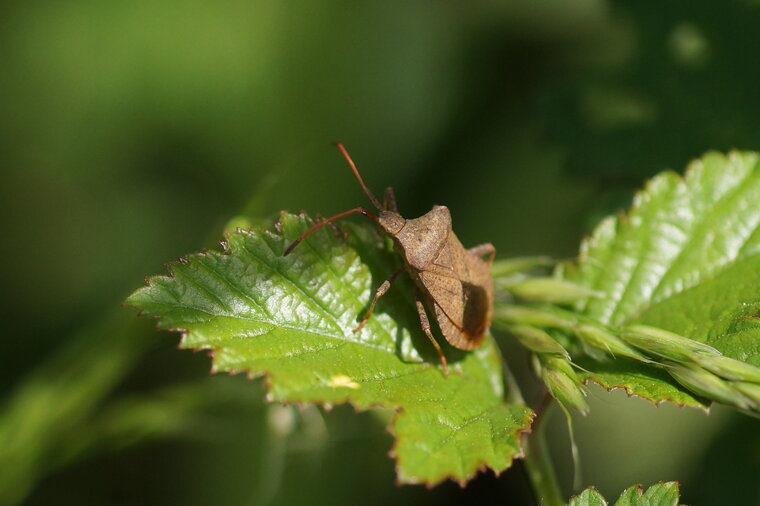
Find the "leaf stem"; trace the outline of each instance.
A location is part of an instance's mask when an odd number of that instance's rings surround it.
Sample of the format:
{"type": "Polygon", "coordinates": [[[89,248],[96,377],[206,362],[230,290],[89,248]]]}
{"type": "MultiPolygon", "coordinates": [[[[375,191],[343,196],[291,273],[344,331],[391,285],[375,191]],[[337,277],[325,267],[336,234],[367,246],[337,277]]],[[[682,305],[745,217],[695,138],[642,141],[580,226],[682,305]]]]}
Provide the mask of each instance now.
{"type": "Polygon", "coordinates": [[[542,422],[546,417],[553,403],[553,398],[547,393],[536,410],[537,416],[530,437],[526,437],[524,445],[525,449],[524,463],[533,490],[540,506],[564,506],[566,503],[562,494],[552,460],[546,444],[546,440],[542,422]]]}

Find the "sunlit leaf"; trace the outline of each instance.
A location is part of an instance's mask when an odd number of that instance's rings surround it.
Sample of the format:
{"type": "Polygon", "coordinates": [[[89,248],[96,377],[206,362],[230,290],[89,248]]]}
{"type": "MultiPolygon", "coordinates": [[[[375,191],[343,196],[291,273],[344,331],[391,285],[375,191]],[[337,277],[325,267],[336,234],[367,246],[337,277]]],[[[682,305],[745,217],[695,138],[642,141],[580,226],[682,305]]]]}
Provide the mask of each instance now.
{"type": "MultiPolygon", "coordinates": [[[[571,278],[604,295],[590,298],[577,307],[585,315],[613,327],[639,322],[664,329],[713,346],[727,356],[760,366],[760,327],[756,318],[760,304],[760,169],[756,153],[735,153],[726,155],[711,153],[692,163],[683,177],[670,172],[654,177],[636,197],[630,212],[604,220],[582,247],[578,269],[571,278]]],[[[610,365],[589,361],[584,363],[590,378],[608,388],[623,387],[630,393],[655,401],[670,400],[680,404],[697,405],[702,404],[660,370],[644,364],[610,365]]]]}
{"type": "Polygon", "coordinates": [[[353,331],[377,287],[393,269],[397,258],[388,251],[384,240],[371,226],[348,226],[348,242],[326,227],[309,237],[286,258],[282,250],[313,223],[305,217],[283,214],[274,231],[238,231],[227,235],[223,252],[196,253],[170,266],[171,276],[152,277],[148,285],[134,293],[126,302],[159,319],[160,328],[182,331],[182,348],[211,350],[214,371],[245,372],[252,376],[265,376],[271,401],[331,404],[349,402],[359,410],[385,406],[399,410],[390,431],[397,437],[392,453],[397,459],[400,482],[434,484],[448,477],[463,483],[485,466],[498,472],[508,468],[521,451],[518,435],[529,427],[532,412],[521,405],[505,403],[499,351],[490,336],[478,350],[466,354],[447,348],[452,373],[445,377],[433,348],[421,331],[408,282],[399,283],[380,302],[373,317],[360,332],[353,331]]]}

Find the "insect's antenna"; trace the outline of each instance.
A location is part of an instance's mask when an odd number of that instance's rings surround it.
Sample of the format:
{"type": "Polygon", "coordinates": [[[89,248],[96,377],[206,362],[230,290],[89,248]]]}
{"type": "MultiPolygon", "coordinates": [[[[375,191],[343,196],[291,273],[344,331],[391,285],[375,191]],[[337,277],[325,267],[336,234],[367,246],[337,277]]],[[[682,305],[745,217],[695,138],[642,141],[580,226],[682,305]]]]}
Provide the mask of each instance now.
{"type": "Polygon", "coordinates": [[[380,202],[368,188],[365,184],[356,167],[353,161],[349,155],[347,151],[342,144],[338,142],[333,142],[341,152],[344,157],[347,161],[353,171],[361,186],[364,192],[367,196],[371,202],[377,209],[382,211],[384,209],[380,202]]]}
{"type": "Polygon", "coordinates": [[[365,208],[361,207],[358,207],[331,217],[316,224],[306,231],[297,239],[287,247],[282,256],[288,256],[300,242],[312,233],[331,222],[351,214],[358,213],[362,214],[372,219],[377,222],[378,218],[372,213],[365,208]]]}

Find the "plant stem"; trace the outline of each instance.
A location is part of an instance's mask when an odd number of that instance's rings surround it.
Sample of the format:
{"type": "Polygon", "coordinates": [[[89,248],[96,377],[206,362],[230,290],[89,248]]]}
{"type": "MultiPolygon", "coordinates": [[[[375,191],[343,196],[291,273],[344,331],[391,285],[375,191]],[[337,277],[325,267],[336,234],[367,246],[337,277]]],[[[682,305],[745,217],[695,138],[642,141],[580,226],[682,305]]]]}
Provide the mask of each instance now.
{"type": "Polygon", "coordinates": [[[545,418],[554,400],[547,394],[536,411],[537,415],[532,434],[525,439],[525,455],[524,462],[532,488],[541,506],[562,506],[566,504],[558,482],[553,462],[549,453],[543,428],[545,418]]]}

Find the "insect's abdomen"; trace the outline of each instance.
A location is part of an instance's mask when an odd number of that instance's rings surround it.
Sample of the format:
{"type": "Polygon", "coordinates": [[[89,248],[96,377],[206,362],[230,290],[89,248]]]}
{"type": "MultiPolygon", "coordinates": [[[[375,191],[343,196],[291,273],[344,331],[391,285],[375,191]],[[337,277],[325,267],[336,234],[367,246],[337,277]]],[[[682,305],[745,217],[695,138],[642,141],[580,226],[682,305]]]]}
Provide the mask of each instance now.
{"type": "Polygon", "coordinates": [[[446,244],[434,262],[419,274],[420,283],[429,295],[429,304],[434,311],[441,331],[451,345],[464,350],[474,349],[481,343],[490,324],[491,320],[493,292],[490,269],[487,263],[480,258],[466,251],[454,234],[450,233],[446,244]]]}

